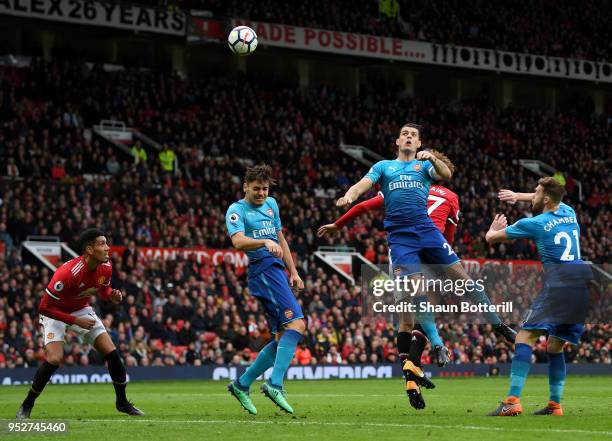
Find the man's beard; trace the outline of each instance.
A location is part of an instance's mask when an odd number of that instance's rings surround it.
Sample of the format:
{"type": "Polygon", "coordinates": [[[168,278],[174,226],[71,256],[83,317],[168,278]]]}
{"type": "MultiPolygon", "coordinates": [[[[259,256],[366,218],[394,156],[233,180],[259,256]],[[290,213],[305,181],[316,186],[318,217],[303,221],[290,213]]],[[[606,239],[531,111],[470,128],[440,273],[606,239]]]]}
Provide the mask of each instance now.
{"type": "Polygon", "coordinates": [[[543,201],[539,201],[541,202],[535,202],[532,206],[533,215],[538,215],[542,213],[543,211],[544,205],[543,201]]]}

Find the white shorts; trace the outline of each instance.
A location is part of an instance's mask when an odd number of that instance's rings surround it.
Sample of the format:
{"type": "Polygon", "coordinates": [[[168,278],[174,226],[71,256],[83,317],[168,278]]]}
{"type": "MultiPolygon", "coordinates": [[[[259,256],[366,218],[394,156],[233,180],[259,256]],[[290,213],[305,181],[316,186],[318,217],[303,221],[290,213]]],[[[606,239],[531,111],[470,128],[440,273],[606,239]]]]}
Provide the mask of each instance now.
{"type": "Polygon", "coordinates": [[[93,344],[97,337],[103,333],[107,332],[102,322],[91,307],[89,306],[69,314],[76,317],[89,316],[95,319],[96,323],[92,329],[88,330],[75,325],[69,325],[61,321],[42,315],[40,315],[40,324],[42,325],[44,334],[44,346],[55,341],[64,341],[66,330],[70,330],[78,334],[86,343],[93,344]]]}

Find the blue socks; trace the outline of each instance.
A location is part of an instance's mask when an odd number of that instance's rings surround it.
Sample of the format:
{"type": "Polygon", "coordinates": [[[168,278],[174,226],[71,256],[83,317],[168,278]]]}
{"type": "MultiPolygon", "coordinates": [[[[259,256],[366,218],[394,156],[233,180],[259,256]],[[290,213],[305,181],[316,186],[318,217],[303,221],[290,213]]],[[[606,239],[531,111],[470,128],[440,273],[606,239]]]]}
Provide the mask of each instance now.
{"type": "Polygon", "coordinates": [[[520,397],[531,366],[532,346],[522,343],[517,343],[515,347],[515,353],[513,358],[511,367],[510,388],[508,394],[510,396],[520,397]]]}
{"type": "Polygon", "coordinates": [[[444,344],[438,332],[432,312],[420,312],[420,305],[427,302],[427,296],[419,296],[414,298],[414,303],[417,308],[416,317],[417,323],[419,323],[425,334],[431,343],[432,347],[439,346],[443,346],[444,344]]]}
{"type": "Polygon", "coordinates": [[[550,395],[549,400],[560,404],[562,395],[566,374],[566,368],[564,354],[563,352],[559,353],[548,353],[549,363],[549,385],[550,395]]]}
{"type": "Polygon", "coordinates": [[[288,329],[283,332],[282,338],[280,338],[276,352],[276,356],[270,382],[274,387],[281,388],[283,387],[283,383],[284,377],[295,354],[297,345],[303,335],[292,329],[288,329]]]}
{"type": "MultiPolygon", "coordinates": [[[[475,290],[466,290],[466,297],[473,303],[478,305],[479,304],[491,305],[491,302],[484,290],[484,286],[483,288],[477,285],[475,290]]],[[[503,323],[497,313],[493,312],[483,312],[483,315],[488,322],[495,326],[503,323]]]]}
{"type": "Polygon", "coordinates": [[[260,351],[255,361],[238,380],[238,386],[244,390],[248,390],[254,381],[268,369],[273,366],[276,359],[278,342],[276,340],[272,340],[260,351]]]}

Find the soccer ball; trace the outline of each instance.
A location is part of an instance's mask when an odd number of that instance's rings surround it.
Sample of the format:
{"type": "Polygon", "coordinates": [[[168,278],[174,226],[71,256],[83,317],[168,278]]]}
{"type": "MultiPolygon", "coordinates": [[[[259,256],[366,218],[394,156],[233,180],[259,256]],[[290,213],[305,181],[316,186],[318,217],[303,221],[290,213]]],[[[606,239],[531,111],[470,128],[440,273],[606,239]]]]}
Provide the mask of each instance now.
{"type": "Polygon", "coordinates": [[[241,56],[245,56],[250,54],[255,51],[258,43],[257,36],[254,30],[246,26],[238,26],[231,31],[228,37],[228,45],[234,54],[241,56]]]}

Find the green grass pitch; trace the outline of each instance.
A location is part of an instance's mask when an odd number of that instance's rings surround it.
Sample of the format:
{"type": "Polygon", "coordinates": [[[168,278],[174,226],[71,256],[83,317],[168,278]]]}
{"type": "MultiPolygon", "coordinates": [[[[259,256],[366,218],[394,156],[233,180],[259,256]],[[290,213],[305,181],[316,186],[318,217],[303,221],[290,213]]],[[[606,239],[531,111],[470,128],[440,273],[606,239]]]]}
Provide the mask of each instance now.
{"type": "MultiPolygon", "coordinates": [[[[69,431],[68,435],[1,435],[6,440],[44,439],[105,440],[239,440],[243,441],[274,440],[401,440],[405,441],[444,440],[479,440],[484,439],[522,441],[530,439],[577,440],[612,440],[612,377],[568,377],[563,404],[565,417],[537,417],[529,414],[546,403],[548,394],[547,377],[535,376],[528,379],[523,398],[524,414],[518,417],[491,418],[484,415],[495,407],[507,390],[508,378],[473,378],[435,379],[438,388],[424,392],[428,408],[418,412],[410,407],[401,380],[349,380],[287,381],[288,401],[297,409],[294,416],[282,413],[259,392],[259,381],[252,390],[253,400],[258,409],[258,416],[248,415],[227,392],[225,382],[201,381],[141,382],[128,385],[128,395],[147,415],[143,418],[128,417],[115,411],[113,387],[108,384],[84,385],[49,385],[33,410],[32,419],[68,420],[69,431]]],[[[27,390],[27,386],[0,387],[0,416],[6,429],[6,420],[13,418],[27,390]]]]}

